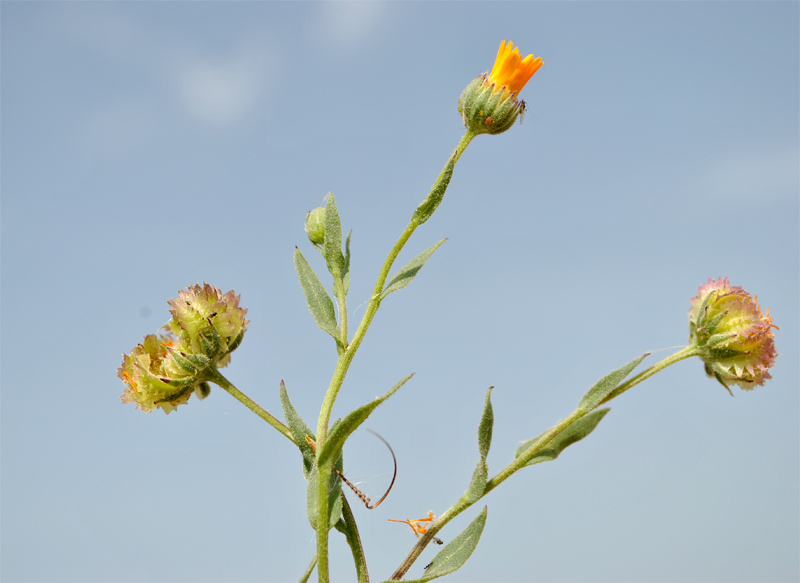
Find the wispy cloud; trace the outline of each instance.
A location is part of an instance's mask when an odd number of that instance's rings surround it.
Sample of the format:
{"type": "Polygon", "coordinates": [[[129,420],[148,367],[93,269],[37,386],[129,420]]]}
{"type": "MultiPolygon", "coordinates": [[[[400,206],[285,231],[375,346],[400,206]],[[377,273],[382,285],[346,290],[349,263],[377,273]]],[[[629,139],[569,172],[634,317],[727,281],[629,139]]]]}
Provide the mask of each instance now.
{"type": "Polygon", "coordinates": [[[277,59],[263,44],[245,43],[228,56],[201,56],[198,51],[175,58],[171,67],[178,97],[185,110],[195,119],[216,127],[224,127],[239,123],[263,105],[263,100],[270,87],[269,80],[277,73],[277,59]]]}
{"type": "Polygon", "coordinates": [[[386,6],[383,2],[371,1],[344,1],[342,2],[326,2],[321,4],[320,20],[318,25],[325,38],[341,46],[350,46],[365,40],[372,33],[377,29],[385,14],[386,6]]]}

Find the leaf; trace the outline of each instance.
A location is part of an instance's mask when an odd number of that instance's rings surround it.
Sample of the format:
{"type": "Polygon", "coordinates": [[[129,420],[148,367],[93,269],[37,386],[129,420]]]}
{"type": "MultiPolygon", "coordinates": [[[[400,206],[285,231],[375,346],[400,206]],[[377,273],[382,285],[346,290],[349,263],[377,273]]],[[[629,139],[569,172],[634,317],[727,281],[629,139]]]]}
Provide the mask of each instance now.
{"type": "Polygon", "coordinates": [[[395,274],[388,283],[381,294],[380,299],[382,300],[390,293],[406,286],[411,282],[428,259],[446,239],[439,241],[421,253],[416,256],[395,274]]]}
{"type": "Polygon", "coordinates": [[[333,302],[319,279],[296,246],[294,258],[295,267],[311,313],[319,327],[330,334],[333,338],[339,341],[339,333],[333,302]]]}
{"type": "Polygon", "coordinates": [[[488,466],[486,462],[486,458],[488,454],[491,442],[493,425],[493,411],[491,403],[490,396],[493,386],[487,390],[485,404],[478,430],[478,440],[480,459],[475,469],[471,480],[467,490],[464,495],[465,500],[471,504],[478,500],[484,493],[488,477],[488,466]]]}
{"type": "Polygon", "coordinates": [[[484,459],[480,459],[474,471],[468,488],[462,497],[465,502],[471,504],[481,498],[485,490],[488,479],[488,466],[484,459]]]}
{"type": "Polygon", "coordinates": [[[335,455],[338,456],[347,438],[367,419],[374,409],[386,400],[408,381],[414,375],[412,373],[400,381],[382,396],[375,399],[369,403],[358,408],[350,413],[339,423],[332,427],[322,448],[317,457],[318,464],[324,464],[335,455]]]}
{"type": "Polygon", "coordinates": [[[435,211],[441,202],[451,179],[454,168],[457,158],[455,152],[451,157],[435,183],[434,187],[413,213],[412,219],[417,219],[420,225],[426,222],[435,211]]]}
{"type": "MultiPolygon", "coordinates": [[[[526,467],[540,462],[549,461],[556,459],[564,449],[589,435],[595,429],[598,424],[610,409],[607,408],[603,409],[598,409],[585,415],[571,424],[549,443],[530,460],[525,465],[526,467]]],[[[542,436],[540,435],[523,443],[516,451],[515,458],[519,457],[533,444],[542,436]]]]}
{"type": "Polygon", "coordinates": [[[325,231],[323,249],[329,271],[335,279],[339,280],[345,267],[345,258],[341,251],[342,241],[341,225],[340,219],[333,194],[330,192],[326,198],[325,217],[325,231]]]}
{"type": "Polygon", "coordinates": [[[349,290],[350,282],[350,261],[351,257],[350,250],[350,242],[352,233],[352,229],[348,234],[346,239],[345,246],[345,256],[344,254],[345,261],[343,273],[342,275],[344,292],[345,296],[346,296],[349,290]]]}
{"type": "Polygon", "coordinates": [[[478,434],[479,449],[482,460],[485,460],[488,454],[491,443],[493,427],[493,410],[490,398],[491,392],[494,387],[489,387],[486,394],[483,414],[479,425],[478,434]]]}
{"type": "Polygon", "coordinates": [[[488,507],[484,507],[478,516],[469,524],[467,528],[449,543],[438,553],[425,571],[423,577],[411,583],[422,583],[454,572],[463,566],[476,548],[485,525],[488,507]]]}
{"type": "MultiPolygon", "coordinates": [[[[328,529],[332,528],[338,522],[342,511],[341,480],[336,472],[331,471],[329,479],[328,500],[328,529]]],[[[312,527],[316,530],[316,518],[318,513],[317,496],[317,485],[319,478],[319,465],[315,465],[309,474],[307,490],[307,514],[312,527]]],[[[337,469],[342,470],[339,463],[337,463],[337,469]]]]}
{"type": "Polygon", "coordinates": [[[304,436],[308,435],[311,439],[315,439],[311,430],[297,413],[290,401],[286,390],[284,381],[281,379],[280,388],[280,399],[282,404],[285,417],[293,438],[303,457],[303,468],[304,476],[308,481],[308,476],[314,464],[315,458],[315,454],[311,447],[306,440],[304,436]]]}
{"type": "Polygon", "coordinates": [[[594,410],[630,373],[635,368],[650,354],[649,352],[640,356],[623,366],[610,373],[595,383],[583,397],[579,403],[578,409],[587,412],[594,410]]]}

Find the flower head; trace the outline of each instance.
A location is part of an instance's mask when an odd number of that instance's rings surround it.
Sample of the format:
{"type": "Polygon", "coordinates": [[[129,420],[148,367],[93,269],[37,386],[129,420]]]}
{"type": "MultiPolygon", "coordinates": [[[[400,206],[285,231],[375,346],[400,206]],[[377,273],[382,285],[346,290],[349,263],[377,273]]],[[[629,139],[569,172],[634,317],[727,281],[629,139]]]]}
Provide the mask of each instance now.
{"type": "Polygon", "coordinates": [[[239,307],[239,298],[232,290],[224,294],[220,290],[206,283],[202,287],[197,284],[179,292],[178,298],[169,301],[173,318],[168,327],[178,340],[180,352],[197,356],[200,360],[194,364],[203,367],[204,358],[209,360],[207,366],[224,367],[230,360],[230,353],[241,343],[248,321],[244,317],[247,310],[239,307]]]}
{"type": "Polygon", "coordinates": [[[495,90],[504,90],[517,95],[543,64],[542,57],[534,58],[532,54],[528,55],[524,59],[520,56],[518,47],[513,47],[513,42],[502,40],[493,68],[485,83],[494,86],[495,90]]]}
{"type": "Polygon", "coordinates": [[[174,358],[174,338],[170,335],[156,335],[152,334],[145,337],[143,343],[136,346],[129,354],[123,355],[123,361],[116,375],[125,382],[126,388],[120,399],[123,403],[135,403],[137,408],[148,413],[155,408],[161,408],[168,414],[179,405],[187,403],[192,393],[196,391],[201,398],[207,395],[207,385],[178,365],[174,358]]]}
{"type": "Polygon", "coordinates": [[[517,99],[519,93],[543,63],[542,59],[529,55],[524,58],[520,56],[518,47],[513,47],[513,43],[503,40],[500,45],[491,73],[485,73],[476,78],[463,92],[459,101],[459,111],[465,126],[476,134],[485,133],[496,134],[506,131],[525,110],[525,102],[517,99]]]}
{"type": "Polygon", "coordinates": [[[716,282],[711,279],[699,288],[697,296],[691,300],[692,306],[689,313],[690,343],[701,349],[700,357],[704,362],[707,375],[714,377],[730,391],[729,384],[736,384],[747,391],[764,384],[765,380],[771,378],[769,371],[777,355],[774,345],[773,323],[768,311],[762,313],[756,297],[752,297],[740,286],[731,286],[727,277],[720,277],[716,282]]]}
{"type": "Polygon", "coordinates": [[[169,301],[173,318],[164,328],[166,333],[159,336],[150,334],[127,355],[123,355],[123,361],[116,374],[127,384],[121,399],[123,403],[136,402],[136,407],[148,413],[158,407],[169,413],[179,405],[187,403],[192,392],[202,399],[210,393],[208,381],[213,379],[217,368],[225,366],[230,360],[230,354],[241,343],[248,322],[244,317],[247,310],[238,306],[239,298],[231,291],[225,294],[208,284],[203,286],[195,285],[180,292],[178,298],[169,301]]]}

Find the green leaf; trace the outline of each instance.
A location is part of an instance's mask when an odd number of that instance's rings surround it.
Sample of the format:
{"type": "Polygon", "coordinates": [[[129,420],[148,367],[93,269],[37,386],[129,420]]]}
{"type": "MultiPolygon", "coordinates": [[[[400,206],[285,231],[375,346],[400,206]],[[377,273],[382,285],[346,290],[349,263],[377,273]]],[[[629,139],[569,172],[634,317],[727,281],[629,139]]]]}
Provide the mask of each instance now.
{"type": "Polygon", "coordinates": [[[296,246],[294,258],[295,267],[311,313],[319,327],[330,334],[333,338],[339,341],[339,332],[333,302],[319,279],[296,246]]]}
{"type": "Polygon", "coordinates": [[[462,497],[466,503],[471,504],[481,498],[485,490],[488,479],[488,466],[484,459],[480,459],[475,469],[467,490],[462,497]]]}
{"type": "Polygon", "coordinates": [[[583,397],[579,403],[578,410],[588,412],[593,410],[602,403],[605,398],[627,377],[630,372],[640,364],[650,353],[645,353],[623,366],[610,373],[595,383],[583,397]]]}
{"type": "Polygon", "coordinates": [[[303,457],[303,468],[304,476],[308,481],[308,476],[315,462],[315,453],[304,437],[308,435],[311,439],[315,439],[314,435],[312,431],[297,413],[290,401],[286,390],[284,381],[281,379],[280,388],[280,399],[282,404],[285,417],[293,438],[303,457]]]}
{"type": "Polygon", "coordinates": [[[338,456],[347,438],[367,419],[374,409],[386,400],[410,379],[413,375],[413,373],[400,381],[390,389],[387,393],[356,409],[342,419],[341,422],[332,427],[317,458],[319,464],[324,464],[334,456],[338,456]]]}
{"type": "Polygon", "coordinates": [[[491,443],[493,427],[493,410],[490,398],[491,392],[494,387],[489,387],[486,394],[484,410],[482,416],[479,426],[478,433],[478,440],[481,459],[485,461],[488,454],[491,443]]]}
{"type": "MultiPolygon", "coordinates": [[[[598,409],[585,415],[571,424],[549,443],[530,460],[524,465],[527,466],[546,461],[550,461],[556,459],[564,449],[589,435],[595,429],[598,424],[610,409],[607,408],[603,409],[598,409]]],[[[515,458],[519,457],[544,434],[525,442],[516,450],[515,458]]]]}
{"type": "Polygon", "coordinates": [[[451,179],[457,158],[455,153],[454,153],[443,170],[432,190],[413,213],[412,219],[417,219],[420,225],[426,222],[435,211],[441,202],[451,179]]]}
{"type": "Polygon", "coordinates": [[[423,577],[411,583],[422,583],[454,572],[463,566],[476,548],[485,525],[487,513],[487,509],[485,505],[479,515],[469,525],[465,530],[449,543],[438,553],[425,571],[423,577]]]}
{"type": "MultiPolygon", "coordinates": [[[[328,499],[328,529],[332,528],[338,522],[342,511],[341,480],[336,472],[331,471],[329,478],[328,499]]],[[[318,465],[315,465],[309,474],[308,478],[307,497],[307,514],[312,527],[316,530],[316,518],[318,513],[317,496],[317,484],[319,477],[318,465]]],[[[338,469],[342,471],[340,460],[336,464],[338,469]]]]}
{"type": "Polygon", "coordinates": [[[350,261],[351,257],[350,250],[350,245],[352,230],[348,233],[345,244],[345,256],[344,254],[345,262],[344,269],[342,274],[344,293],[346,297],[349,290],[350,282],[350,261]]]}
{"type": "Polygon", "coordinates": [[[324,253],[329,271],[336,280],[340,279],[345,266],[345,258],[341,251],[342,243],[342,236],[340,219],[333,194],[330,192],[326,198],[325,217],[324,253]]]}
{"type": "Polygon", "coordinates": [[[381,294],[380,299],[382,300],[390,293],[406,286],[411,282],[428,259],[446,239],[439,241],[421,253],[416,256],[395,274],[388,283],[381,294]]]}
{"type": "Polygon", "coordinates": [[[487,390],[485,404],[478,430],[478,440],[480,459],[475,469],[468,488],[464,495],[465,500],[471,504],[478,500],[483,495],[488,479],[488,466],[486,462],[486,458],[490,449],[493,426],[493,412],[490,397],[493,386],[487,390]]]}

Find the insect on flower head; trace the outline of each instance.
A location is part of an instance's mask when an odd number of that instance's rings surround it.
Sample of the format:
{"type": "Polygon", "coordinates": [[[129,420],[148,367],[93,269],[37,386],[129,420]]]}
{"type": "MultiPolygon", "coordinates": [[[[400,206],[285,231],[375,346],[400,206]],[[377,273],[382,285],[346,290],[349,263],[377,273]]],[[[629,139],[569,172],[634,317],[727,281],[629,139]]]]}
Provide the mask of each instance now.
{"type": "Polygon", "coordinates": [[[492,71],[479,76],[464,90],[459,101],[459,111],[465,126],[476,134],[485,133],[495,134],[505,132],[525,110],[525,102],[516,98],[523,88],[543,64],[543,60],[530,54],[522,59],[518,47],[514,47],[512,42],[503,40],[500,45],[492,71]]]}

